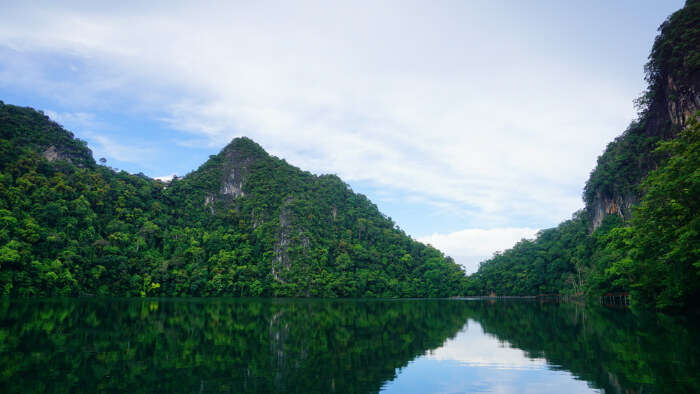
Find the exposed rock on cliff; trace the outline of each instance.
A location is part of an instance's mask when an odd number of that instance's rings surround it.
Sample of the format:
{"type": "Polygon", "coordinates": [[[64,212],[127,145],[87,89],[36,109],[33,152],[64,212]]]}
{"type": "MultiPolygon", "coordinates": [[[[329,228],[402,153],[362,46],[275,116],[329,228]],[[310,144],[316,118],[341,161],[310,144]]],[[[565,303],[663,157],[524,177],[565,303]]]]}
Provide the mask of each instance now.
{"type": "Polygon", "coordinates": [[[289,206],[294,202],[294,197],[288,197],[283,204],[279,216],[279,225],[274,246],[274,259],[271,265],[273,277],[278,281],[284,283],[283,276],[284,271],[289,271],[292,267],[292,263],[295,259],[290,256],[290,249],[300,247],[301,254],[306,254],[310,244],[310,240],[304,233],[304,229],[294,222],[294,215],[289,206]]]}
{"type": "Polygon", "coordinates": [[[587,208],[592,222],[590,226],[594,229],[600,226],[605,216],[613,214],[618,215],[624,219],[629,219],[631,216],[631,210],[632,206],[637,204],[639,200],[635,194],[623,195],[607,198],[597,194],[591,205],[587,208]]]}
{"type": "Polygon", "coordinates": [[[380,297],[444,297],[460,294],[465,272],[451,259],[406,235],[366,197],[356,193],[336,175],[314,175],[266,153],[263,148],[248,138],[237,138],[193,172],[167,183],[97,165],[86,145],[38,111],[0,103],[0,218],[5,225],[0,234],[0,243],[7,258],[0,266],[0,290],[9,295],[156,295],[380,297]]]}
{"type": "Polygon", "coordinates": [[[224,148],[219,155],[213,156],[207,164],[211,164],[214,173],[210,177],[213,184],[209,191],[204,197],[204,206],[208,207],[213,215],[215,208],[216,202],[231,202],[247,194],[244,190],[246,181],[250,171],[250,166],[257,160],[266,158],[267,154],[256,143],[244,137],[234,139],[231,143],[224,148]]]}
{"type": "Polygon", "coordinates": [[[75,138],[73,134],[64,130],[60,125],[50,119],[42,112],[38,112],[28,108],[6,105],[0,100],[0,122],[3,126],[0,130],[0,140],[6,140],[16,146],[26,147],[40,154],[50,162],[55,162],[59,160],[63,160],[82,168],[95,166],[96,164],[92,156],[92,152],[87,146],[86,142],[75,138]],[[33,131],[28,133],[28,129],[33,131]]]}
{"type": "Polygon", "coordinates": [[[255,152],[251,152],[246,148],[249,148],[251,143],[259,148],[259,146],[251,141],[241,138],[237,138],[222,151],[223,159],[223,163],[221,185],[219,192],[220,196],[229,196],[233,199],[245,195],[244,184],[249,173],[249,167],[255,159],[255,152]]]}
{"type": "Polygon", "coordinates": [[[605,215],[616,214],[627,220],[630,216],[630,208],[639,201],[641,194],[638,185],[650,171],[656,168],[660,158],[653,152],[659,141],[674,138],[689,122],[700,108],[700,30],[697,26],[700,19],[700,1],[692,0],[687,2],[686,7],[673,14],[661,25],[645,70],[649,88],[636,102],[640,111],[639,119],[631,124],[626,131],[607,146],[605,151],[600,157],[584,189],[584,199],[589,216],[592,231],[600,225],[605,215]]]}

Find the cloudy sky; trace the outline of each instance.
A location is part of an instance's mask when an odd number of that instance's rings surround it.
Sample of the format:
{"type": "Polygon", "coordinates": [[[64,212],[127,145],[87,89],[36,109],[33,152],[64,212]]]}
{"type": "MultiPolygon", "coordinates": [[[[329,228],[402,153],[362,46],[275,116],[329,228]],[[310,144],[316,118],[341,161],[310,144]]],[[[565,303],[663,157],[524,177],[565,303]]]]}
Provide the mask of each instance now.
{"type": "Polygon", "coordinates": [[[411,235],[444,250],[472,272],[481,260],[542,228],[553,227],[582,207],[581,190],[605,144],[620,133],[635,116],[632,101],[644,88],[643,67],[658,26],[683,1],[504,1],[268,2],[264,1],[186,2],[57,2],[0,2],[0,101],[41,109],[89,144],[96,157],[106,157],[110,166],[155,177],[190,172],[236,136],[249,136],[273,154],[307,171],[338,174],[357,191],[365,194],[411,235]]]}

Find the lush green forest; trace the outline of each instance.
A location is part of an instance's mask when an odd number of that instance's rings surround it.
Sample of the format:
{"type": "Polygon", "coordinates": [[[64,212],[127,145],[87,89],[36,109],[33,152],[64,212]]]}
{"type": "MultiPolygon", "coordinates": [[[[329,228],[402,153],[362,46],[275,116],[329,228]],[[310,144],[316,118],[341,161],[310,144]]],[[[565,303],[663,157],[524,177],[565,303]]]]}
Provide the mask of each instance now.
{"type": "Polygon", "coordinates": [[[410,238],[364,196],[355,193],[335,175],[312,175],[266,153],[257,143],[239,137],[195,171],[168,184],[140,174],[132,175],[96,162],[86,144],[38,111],[0,103],[0,292],[13,296],[69,295],[174,296],[434,297],[467,294],[528,295],[554,293],[596,296],[609,292],[632,292],[634,303],[662,308],[688,307],[700,296],[700,206],[700,148],[697,116],[700,73],[700,1],[692,0],[661,25],[645,69],[648,88],[636,102],[640,114],[627,130],[606,147],[584,188],[585,208],[557,227],[541,231],[535,240],[526,240],[482,263],[478,272],[466,278],[460,266],[439,251],[410,238]]]}
{"type": "Polygon", "coordinates": [[[140,174],[133,175],[96,163],[86,144],[38,111],[0,103],[0,292],[14,296],[66,295],[173,296],[216,296],[430,297],[459,295],[466,279],[461,267],[437,250],[411,239],[363,195],[356,194],[335,175],[314,176],[266,153],[260,146],[247,138],[238,138],[195,171],[167,184],[140,174]]]}
{"type": "Polygon", "coordinates": [[[700,71],[700,1],[688,1],[685,7],[672,15],[661,26],[645,68],[649,88],[636,102],[639,112],[638,117],[622,135],[609,144],[597,163],[584,189],[585,208],[557,227],[539,232],[536,239],[521,241],[511,249],[496,255],[481,264],[479,271],[470,277],[466,292],[472,294],[534,295],[544,293],[576,294],[594,296],[616,291],[631,292],[633,301],[636,305],[663,308],[681,308],[697,305],[700,287],[700,126],[697,122],[700,71]]]}

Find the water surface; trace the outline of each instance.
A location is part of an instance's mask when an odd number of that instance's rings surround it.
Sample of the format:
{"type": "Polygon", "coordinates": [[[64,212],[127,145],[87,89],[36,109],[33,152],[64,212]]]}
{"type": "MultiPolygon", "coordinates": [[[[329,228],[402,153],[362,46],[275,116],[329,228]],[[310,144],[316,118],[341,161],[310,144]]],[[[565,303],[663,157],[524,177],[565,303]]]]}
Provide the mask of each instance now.
{"type": "Polygon", "coordinates": [[[441,393],[482,392],[587,393],[700,392],[700,367],[698,325],[685,319],[570,304],[542,304],[534,302],[490,302],[457,300],[291,300],[269,299],[52,299],[48,300],[7,300],[0,302],[0,392],[240,392],[441,393]]]}

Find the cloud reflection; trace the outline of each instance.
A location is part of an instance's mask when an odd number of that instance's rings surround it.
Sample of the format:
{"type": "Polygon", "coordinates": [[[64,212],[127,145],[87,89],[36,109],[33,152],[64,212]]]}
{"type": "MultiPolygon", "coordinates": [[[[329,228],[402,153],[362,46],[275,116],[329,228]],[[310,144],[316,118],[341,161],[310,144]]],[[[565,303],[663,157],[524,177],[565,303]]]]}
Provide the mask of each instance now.
{"type": "Polygon", "coordinates": [[[443,346],[411,362],[404,368],[397,370],[397,378],[385,384],[382,393],[472,393],[477,392],[500,393],[597,393],[601,391],[589,387],[586,382],[578,380],[569,372],[560,370],[553,370],[544,358],[531,358],[522,350],[511,347],[509,343],[501,341],[489,334],[485,333],[478,322],[470,319],[461,331],[453,338],[446,341],[443,346]]]}

